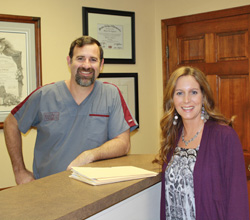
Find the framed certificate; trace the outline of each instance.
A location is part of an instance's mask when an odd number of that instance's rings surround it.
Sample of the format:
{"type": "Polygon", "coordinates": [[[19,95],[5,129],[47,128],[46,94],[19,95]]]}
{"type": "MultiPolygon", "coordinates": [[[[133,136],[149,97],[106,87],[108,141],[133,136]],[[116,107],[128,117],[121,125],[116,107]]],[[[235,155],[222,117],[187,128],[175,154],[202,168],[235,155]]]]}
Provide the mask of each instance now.
{"type": "Polygon", "coordinates": [[[101,44],[104,51],[104,55],[105,63],[112,64],[135,64],[135,13],[133,12],[122,11],[102,9],[84,7],[82,8],[83,30],[83,35],[88,35],[98,40],[101,44]]]}
{"type": "Polygon", "coordinates": [[[98,79],[99,80],[104,82],[108,82],[116,85],[120,90],[123,96],[123,97],[127,104],[131,112],[135,118],[139,126],[139,110],[138,91],[138,74],[136,73],[100,73],[98,79]]]}
{"type": "Polygon", "coordinates": [[[41,71],[41,45],[40,18],[36,17],[6,15],[0,14],[0,128],[3,128],[3,123],[6,117],[12,109],[24,99],[28,95],[39,86],[42,86],[41,71]]]}

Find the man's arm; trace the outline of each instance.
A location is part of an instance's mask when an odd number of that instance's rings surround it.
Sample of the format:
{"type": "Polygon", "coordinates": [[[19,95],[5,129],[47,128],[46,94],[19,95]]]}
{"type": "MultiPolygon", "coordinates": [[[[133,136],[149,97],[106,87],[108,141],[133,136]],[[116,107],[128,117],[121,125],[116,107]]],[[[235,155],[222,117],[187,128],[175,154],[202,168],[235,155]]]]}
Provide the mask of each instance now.
{"type": "Polygon", "coordinates": [[[110,140],[104,143],[104,144],[97,148],[85,151],[82,153],[72,161],[69,165],[67,169],[68,170],[75,166],[81,166],[92,162],[95,161],[103,159],[107,159],[121,156],[127,154],[130,148],[130,129],[129,129],[124,132],[113,139],[110,140]]]}
{"type": "Polygon", "coordinates": [[[33,173],[27,170],[24,163],[22,151],[22,143],[21,134],[19,130],[17,121],[14,116],[10,113],[7,117],[4,122],[4,130],[5,140],[7,148],[11,161],[16,181],[17,185],[22,184],[30,182],[34,180],[34,178],[33,173]]]}

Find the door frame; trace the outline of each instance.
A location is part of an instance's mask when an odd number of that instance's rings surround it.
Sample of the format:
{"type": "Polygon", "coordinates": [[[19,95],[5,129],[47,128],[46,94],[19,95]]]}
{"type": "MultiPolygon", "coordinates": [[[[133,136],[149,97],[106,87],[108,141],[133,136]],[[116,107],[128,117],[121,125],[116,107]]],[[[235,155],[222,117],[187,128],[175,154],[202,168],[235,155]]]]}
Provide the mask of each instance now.
{"type": "MultiPolygon", "coordinates": [[[[169,72],[168,65],[168,47],[167,40],[168,32],[167,34],[168,26],[175,25],[177,25],[185,23],[194,22],[213,19],[229,17],[239,15],[250,14],[250,5],[245,5],[247,6],[242,6],[233,8],[214,11],[184,16],[166,19],[162,19],[161,22],[162,42],[162,51],[163,77],[162,75],[163,81],[163,88],[167,87],[166,86],[166,83],[169,78],[171,73],[169,72]]],[[[250,56],[250,51],[249,52],[248,50],[249,54],[250,56]]],[[[249,49],[250,50],[250,46],[249,49]]]]}

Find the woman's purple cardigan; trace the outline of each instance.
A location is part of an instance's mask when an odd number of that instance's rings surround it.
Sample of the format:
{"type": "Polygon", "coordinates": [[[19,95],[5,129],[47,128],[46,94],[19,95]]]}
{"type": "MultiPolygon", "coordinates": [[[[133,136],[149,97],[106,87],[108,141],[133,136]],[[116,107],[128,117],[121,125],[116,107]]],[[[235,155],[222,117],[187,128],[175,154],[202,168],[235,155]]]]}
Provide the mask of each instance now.
{"type": "MultiPolygon", "coordinates": [[[[205,124],[198,154],[193,174],[196,212],[196,220],[249,220],[249,210],[247,184],[243,153],[242,146],[236,133],[232,127],[220,125],[213,121],[209,120],[205,124]]],[[[161,205],[161,220],[166,220],[165,203],[165,172],[166,164],[163,165],[162,180],[161,205]]]]}

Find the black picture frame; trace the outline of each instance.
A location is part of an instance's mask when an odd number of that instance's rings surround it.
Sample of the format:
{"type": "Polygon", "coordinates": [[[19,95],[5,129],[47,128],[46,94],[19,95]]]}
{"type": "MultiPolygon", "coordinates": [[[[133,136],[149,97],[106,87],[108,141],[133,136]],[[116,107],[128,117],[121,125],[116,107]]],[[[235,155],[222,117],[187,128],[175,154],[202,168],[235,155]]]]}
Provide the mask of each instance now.
{"type": "Polygon", "coordinates": [[[38,87],[42,85],[41,50],[41,21],[40,17],[36,17],[13,15],[0,14],[0,60],[1,64],[0,71],[0,76],[1,80],[0,87],[0,129],[3,129],[5,119],[12,109],[34,90],[38,87]],[[13,92],[11,88],[17,88],[13,92]],[[17,89],[18,94],[15,93],[17,89]],[[11,70],[15,67],[13,71],[11,70]],[[13,82],[15,86],[12,85],[13,82]]]}
{"type": "Polygon", "coordinates": [[[100,73],[98,77],[98,79],[104,82],[107,82],[115,84],[120,89],[127,104],[128,105],[131,112],[135,118],[139,126],[139,105],[138,86],[138,73],[100,73]]]}
{"type": "Polygon", "coordinates": [[[104,52],[104,59],[106,64],[135,64],[136,61],[135,56],[135,13],[130,11],[123,11],[104,9],[86,7],[82,7],[82,17],[83,31],[83,35],[89,35],[94,38],[101,42],[104,52]],[[111,31],[108,33],[104,33],[100,30],[104,30],[105,27],[107,31],[108,30],[120,30],[119,34],[112,34],[111,31]],[[117,47],[115,50],[113,47],[115,44],[117,47]]]}

